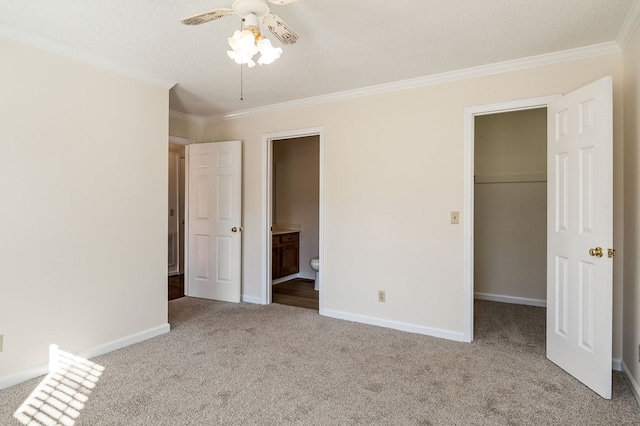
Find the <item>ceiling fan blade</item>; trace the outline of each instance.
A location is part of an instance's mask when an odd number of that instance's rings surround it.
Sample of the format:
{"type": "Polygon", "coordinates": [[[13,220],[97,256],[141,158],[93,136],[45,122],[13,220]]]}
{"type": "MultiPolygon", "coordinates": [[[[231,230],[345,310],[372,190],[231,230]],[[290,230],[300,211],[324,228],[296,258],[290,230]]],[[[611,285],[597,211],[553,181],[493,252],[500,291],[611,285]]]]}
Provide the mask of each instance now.
{"type": "Polygon", "coordinates": [[[282,19],[273,13],[269,13],[262,18],[262,22],[269,30],[273,34],[284,44],[294,44],[298,39],[298,35],[294,32],[291,29],[282,19]]]}
{"type": "Polygon", "coordinates": [[[185,25],[199,25],[210,21],[219,19],[233,14],[233,9],[225,8],[214,9],[214,10],[197,15],[183,19],[180,22],[185,25]]]}
{"type": "Polygon", "coordinates": [[[268,0],[270,3],[280,5],[284,5],[292,3],[297,1],[299,0],[268,0]]]}

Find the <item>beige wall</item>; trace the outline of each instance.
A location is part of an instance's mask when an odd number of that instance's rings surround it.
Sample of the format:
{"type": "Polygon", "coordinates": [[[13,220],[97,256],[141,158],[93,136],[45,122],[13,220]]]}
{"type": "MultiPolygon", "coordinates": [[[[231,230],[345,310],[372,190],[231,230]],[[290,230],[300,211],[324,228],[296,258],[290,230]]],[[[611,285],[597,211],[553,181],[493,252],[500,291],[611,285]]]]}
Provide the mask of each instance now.
{"type": "Polygon", "coordinates": [[[319,139],[317,135],[309,137],[280,140],[273,141],[273,157],[276,171],[275,196],[275,223],[282,224],[292,224],[301,226],[300,241],[300,274],[307,278],[314,278],[314,273],[309,264],[310,259],[319,254],[319,139]]]}
{"type": "Polygon", "coordinates": [[[546,141],[547,137],[546,108],[520,111],[479,116],[475,118],[475,168],[476,182],[474,204],[474,292],[486,295],[532,300],[517,302],[546,302],[546,141]]]}
{"type": "Polygon", "coordinates": [[[547,164],[546,148],[547,138],[547,128],[546,107],[526,110],[496,114],[483,115],[475,117],[475,175],[484,177],[498,175],[502,176],[546,174],[547,164]]]}
{"type": "Polygon", "coordinates": [[[47,363],[49,344],[56,343],[65,351],[98,353],[139,338],[168,331],[167,317],[166,244],[168,93],[165,89],[18,43],[0,38],[0,56],[3,64],[0,68],[0,138],[3,152],[0,158],[0,192],[3,206],[0,210],[0,268],[3,274],[0,284],[0,334],[4,334],[4,347],[0,357],[0,386],[11,382],[16,374],[47,363]]]}
{"type": "Polygon", "coordinates": [[[618,252],[615,262],[624,262],[624,348],[623,359],[624,365],[634,379],[634,389],[637,397],[640,402],[640,363],[639,359],[640,331],[640,147],[640,30],[636,29],[635,34],[624,50],[624,134],[625,144],[624,154],[624,188],[625,198],[624,207],[625,237],[623,250],[619,250],[620,246],[616,245],[618,252]]]}
{"type": "MultiPolygon", "coordinates": [[[[450,210],[459,210],[464,219],[464,107],[570,92],[605,75],[612,75],[614,83],[614,162],[615,240],[622,242],[622,117],[622,54],[614,54],[595,58],[500,74],[391,93],[211,123],[205,131],[205,140],[225,140],[240,139],[244,141],[244,209],[243,294],[259,298],[263,292],[260,264],[266,256],[262,245],[263,179],[266,160],[263,156],[262,137],[265,133],[323,126],[325,130],[324,159],[324,216],[325,224],[323,261],[324,269],[323,293],[325,313],[361,318],[387,325],[405,324],[419,331],[435,333],[442,331],[450,337],[460,336],[464,328],[463,225],[450,225],[450,210]],[[377,290],[386,290],[386,304],[377,302],[377,290]]],[[[615,294],[614,357],[621,357],[621,308],[622,292],[620,268],[615,267],[615,294]]]]}
{"type": "Polygon", "coordinates": [[[196,142],[203,142],[204,124],[198,123],[180,118],[169,116],[169,135],[192,140],[196,142]]]}

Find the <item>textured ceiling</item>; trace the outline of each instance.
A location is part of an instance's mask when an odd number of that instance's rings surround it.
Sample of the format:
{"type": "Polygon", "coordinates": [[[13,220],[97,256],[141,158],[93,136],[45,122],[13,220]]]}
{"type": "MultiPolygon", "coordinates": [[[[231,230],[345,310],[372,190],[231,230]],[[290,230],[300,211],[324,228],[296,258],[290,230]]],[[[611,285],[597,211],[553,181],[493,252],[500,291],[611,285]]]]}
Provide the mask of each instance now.
{"type": "Polygon", "coordinates": [[[264,31],[276,47],[284,47],[282,57],[273,64],[243,69],[244,100],[240,101],[240,67],[228,58],[226,41],[240,25],[240,17],[232,16],[197,26],[186,26],[179,24],[180,19],[220,7],[230,7],[232,0],[0,0],[0,23],[25,31],[165,80],[179,82],[171,91],[170,106],[172,110],[203,117],[228,113],[471,67],[615,41],[634,0],[303,0],[287,5],[270,5],[272,11],[280,16],[301,38],[296,44],[283,46],[268,32],[264,31]]]}

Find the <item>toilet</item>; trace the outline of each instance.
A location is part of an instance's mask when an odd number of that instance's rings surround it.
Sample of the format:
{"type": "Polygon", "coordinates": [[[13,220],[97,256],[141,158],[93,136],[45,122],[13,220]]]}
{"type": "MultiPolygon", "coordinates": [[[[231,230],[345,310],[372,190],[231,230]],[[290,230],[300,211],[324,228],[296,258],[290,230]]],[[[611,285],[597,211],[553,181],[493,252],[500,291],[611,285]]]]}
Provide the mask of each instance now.
{"type": "Polygon", "coordinates": [[[309,261],[310,266],[315,272],[314,290],[319,291],[318,277],[319,265],[319,256],[318,256],[311,258],[310,263],[309,261]]]}

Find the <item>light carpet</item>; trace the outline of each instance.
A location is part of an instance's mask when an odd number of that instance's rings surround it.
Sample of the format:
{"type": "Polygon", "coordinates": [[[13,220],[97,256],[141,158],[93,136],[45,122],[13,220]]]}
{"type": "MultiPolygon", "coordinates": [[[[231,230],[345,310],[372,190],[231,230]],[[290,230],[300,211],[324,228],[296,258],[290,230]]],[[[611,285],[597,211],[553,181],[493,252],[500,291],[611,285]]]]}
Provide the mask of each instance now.
{"type": "MultiPolygon", "coordinates": [[[[545,309],[476,300],[476,327],[474,343],[462,343],[323,317],[315,311],[280,305],[232,304],[185,297],[169,302],[170,333],[91,359],[105,369],[76,420],[75,425],[355,425],[363,424],[408,425],[640,425],[640,410],[622,373],[613,372],[613,400],[604,400],[545,358],[545,309]]],[[[0,391],[0,425],[19,424],[12,415],[42,379],[35,379],[0,391]]]]}

